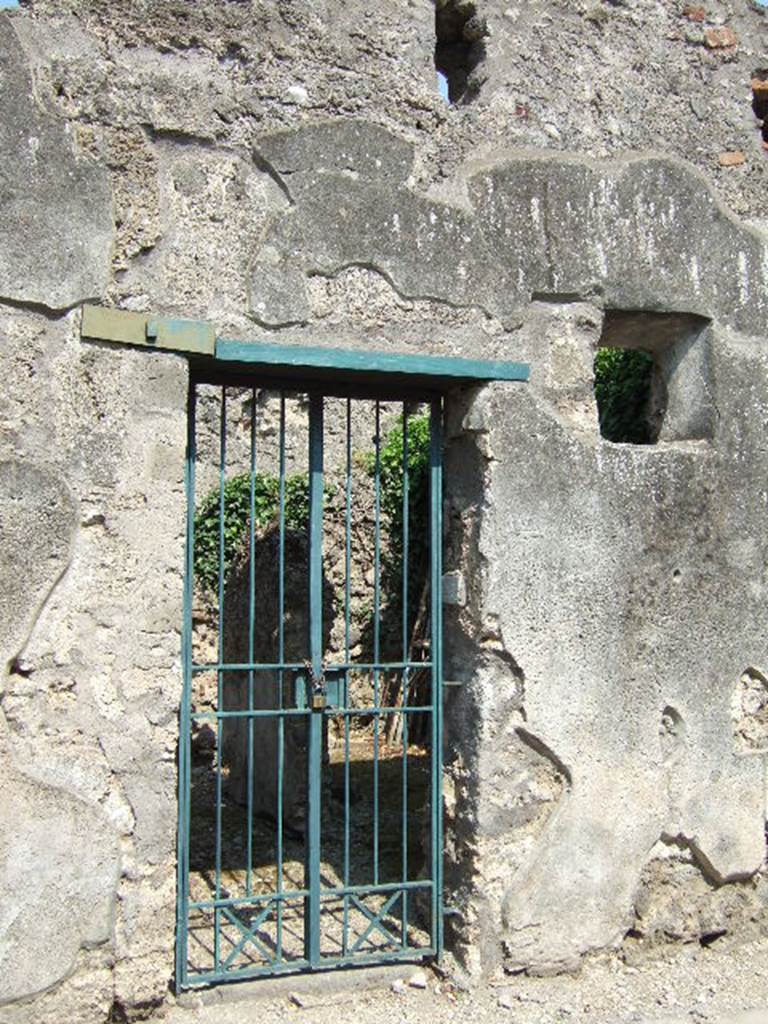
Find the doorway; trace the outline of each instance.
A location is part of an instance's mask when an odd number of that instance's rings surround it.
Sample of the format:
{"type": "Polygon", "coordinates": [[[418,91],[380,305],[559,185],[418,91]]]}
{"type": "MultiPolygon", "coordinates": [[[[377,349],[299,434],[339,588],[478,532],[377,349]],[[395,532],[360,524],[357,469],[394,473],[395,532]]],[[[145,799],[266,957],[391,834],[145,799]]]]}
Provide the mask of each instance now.
{"type": "Polygon", "coordinates": [[[441,546],[442,400],[430,391],[351,390],[341,385],[208,373],[191,378],[187,462],[187,559],[185,584],[184,683],[179,754],[179,869],[176,978],[178,988],[240,978],[437,956],[442,944],[441,865],[441,546]]]}

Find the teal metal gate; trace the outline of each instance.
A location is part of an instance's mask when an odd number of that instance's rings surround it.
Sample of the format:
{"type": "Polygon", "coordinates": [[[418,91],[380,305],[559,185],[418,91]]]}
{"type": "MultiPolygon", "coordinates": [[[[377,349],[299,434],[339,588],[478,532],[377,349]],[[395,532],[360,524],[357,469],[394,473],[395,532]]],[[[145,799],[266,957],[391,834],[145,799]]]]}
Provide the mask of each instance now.
{"type": "Polygon", "coordinates": [[[179,878],[176,980],[179,988],[231,979],[438,956],[442,945],[441,864],[441,399],[436,393],[346,390],[346,385],[278,384],[209,371],[192,380],[189,404],[183,699],[179,756],[179,878]]]}

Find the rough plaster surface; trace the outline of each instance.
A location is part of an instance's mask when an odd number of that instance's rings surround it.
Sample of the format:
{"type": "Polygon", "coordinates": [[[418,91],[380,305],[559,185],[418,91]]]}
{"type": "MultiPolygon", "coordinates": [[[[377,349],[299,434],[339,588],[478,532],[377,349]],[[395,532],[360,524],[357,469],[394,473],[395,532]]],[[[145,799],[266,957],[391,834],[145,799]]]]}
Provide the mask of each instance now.
{"type": "Polygon", "coordinates": [[[102,295],[106,287],[111,239],[111,195],[107,170],[82,154],[78,154],[65,124],[46,110],[35,95],[32,75],[10,20],[0,14],[0,101],[4,113],[0,125],[0,175],[3,213],[0,223],[0,297],[38,304],[50,309],[64,309],[86,298],[102,295]]]}
{"type": "MultiPolygon", "coordinates": [[[[531,735],[566,780],[541,838],[510,880],[504,864],[480,863],[481,889],[494,884],[504,888],[502,922],[494,927],[509,966],[544,969],[572,964],[585,952],[619,940],[631,924],[634,893],[645,862],[658,839],[687,848],[711,883],[752,876],[764,863],[763,759],[735,742],[731,702],[749,652],[760,652],[763,645],[758,626],[765,582],[744,576],[760,538],[749,517],[760,515],[759,430],[765,414],[765,397],[749,387],[758,369],[752,359],[740,364],[725,332],[713,340],[714,380],[719,382],[714,397],[721,423],[713,441],[649,446],[614,445],[600,440],[596,430],[574,429],[539,389],[495,385],[467,404],[455,427],[475,436],[477,476],[456,490],[454,505],[472,539],[470,602],[454,625],[470,633],[453,650],[452,671],[466,672],[468,643],[481,652],[473,684],[493,708],[500,668],[488,673],[486,660],[499,665],[497,649],[506,653],[508,686],[521,687],[524,695],[506,703],[506,714],[521,736],[531,735]],[[753,447],[747,471],[729,453],[729,440],[736,431],[753,447]],[[739,492],[738,503],[724,496],[739,492]]],[[[579,338],[587,354],[591,332],[583,307],[533,307],[527,327],[538,343],[549,334],[579,338]]],[[[514,800],[524,761],[507,782],[475,792],[477,820],[514,800]]],[[[504,757],[497,738],[487,740],[473,754],[481,774],[504,757]]],[[[454,740],[461,748],[462,704],[457,711],[454,740]]],[[[466,463],[468,440],[463,440],[454,457],[466,463]]]]}
{"type": "Polygon", "coordinates": [[[0,846],[0,857],[4,866],[0,896],[4,910],[2,925],[3,938],[0,959],[3,980],[0,999],[16,998],[44,990],[70,972],[80,947],[104,943],[110,938],[118,876],[117,837],[102,814],[63,791],[33,784],[19,775],[4,773],[1,799],[6,822],[16,824],[5,828],[0,846]],[[50,943],[54,933],[59,941],[50,943]]]}
{"type": "Polygon", "coordinates": [[[20,401],[6,404],[0,435],[3,539],[3,680],[0,692],[0,754],[3,782],[0,799],[3,815],[0,950],[3,966],[0,1020],[48,1019],[49,988],[56,990],[58,1019],[102,1020],[113,1003],[138,1006],[161,999],[168,986],[168,969],[163,959],[173,942],[175,875],[175,797],[182,543],[186,368],[178,358],[153,354],[122,354],[78,342],[74,317],[53,324],[36,314],[18,310],[5,313],[0,324],[5,387],[20,401]]]}
{"type": "Polygon", "coordinates": [[[368,126],[340,126],[267,137],[256,151],[287,181],[294,206],[275,222],[264,243],[269,261],[265,290],[261,290],[262,263],[256,258],[251,286],[251,305],[255,319],[272,326],[305,320],[307,308],[299,274],[331,276],[352,265],[371,267],[388,278],[399,293],[465,306],[477,305],[489,315],[509,322],[534,295],[586,296],[599,293],[605,308],[679,310],[710,316],[716,311],[724,322],[747,332],[766,322],[768,279],[768,244],[762,236],[736,223],[692,169],[660,157],[637,158],[611,166],[541,154],[502,156],[468,168],[463,184],[469,207],[427,201],[405,186],[413,162],[410,148],[368,126]],[[282,290],[276,288],[276,268],[285,265],[282,290]],[[386,147],[387,160],[374,156],[386,147]]]}
{"type": "Polygon", "coordinates": [[[4,542],[0,557],[0,569],[4,583],[0,601],[0,657],[5,665],[17,654],[25,639],[33,620],[52,587],[68,565],[73,537],[77,524],[77,511],[72,497],[61,478],[41,467],[14,460],[0,463],[0,520],[4,542]],[[26,565],[20,567],[17,561],[19,552],[34,552],[36,557],[28,557],[26,565]]]}
{"type": "Polygon", "coordinates": [[[451,706],[446,880],[462,915],[451,938],[471,966],[561,967],[622,938],[625,930],[671,931],[658,852],[687,858],[674,887],[687,908],[682,938],[704,933],[701,885],[724,894],[715,908],[733,931],[759,907],[750,894],[762,862],[765,673],[763,501],[768,262],[764,229],[766,157],[750,105],[749,78],[767,64],[765,11],[753,4],[712,0],[699,21],[671,1],[483,3],[488,32],[471,102],[447,108],[436,91],[431,3],[181,2],[174,0],[32,0],[0,19],[3,217],[0,226],[0,474],[2,533],[0,744],[4,857],[0,950],[4,971],[0,1021],[102,1021],[110,1011],[136,1016],[164,998],[173,969],[175,804],[186,372],[181,358],[81,344],[72,307],[94,296],[124,308],[213,319],[230,336],[531,361],[532,384],[451,398],[449,569],[465,599],[447,611],[449,673],[465,683],[451,706]],[[640,346],[652,335],[669,400],[658,447],[639,449],[600,441],[592,392],[592,355],[601,338],[640,346]],[[714,47],[712,31],[726,28],[736,42],[714,47]],[[48,860],[35,836],[56,831],[48,860]],[[649,313],[685,314],[661,326],[649,313]]]}

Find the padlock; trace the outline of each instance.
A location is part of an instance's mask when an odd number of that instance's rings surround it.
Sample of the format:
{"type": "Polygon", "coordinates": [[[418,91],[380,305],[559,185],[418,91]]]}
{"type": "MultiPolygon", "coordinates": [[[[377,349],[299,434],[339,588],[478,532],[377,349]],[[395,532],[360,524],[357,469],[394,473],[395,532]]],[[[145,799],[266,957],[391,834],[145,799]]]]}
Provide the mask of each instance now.
{"type": "Polygon", "coordinates": [[[324,662],[321,666],[319,675],[315,673],[312,663],[308,661],[304,663],[308,672],[311,685],[311,704],[312,710],[322,710],[326,708],[327,704],[327,697],[325,685],[325,666],[324,662]]]}

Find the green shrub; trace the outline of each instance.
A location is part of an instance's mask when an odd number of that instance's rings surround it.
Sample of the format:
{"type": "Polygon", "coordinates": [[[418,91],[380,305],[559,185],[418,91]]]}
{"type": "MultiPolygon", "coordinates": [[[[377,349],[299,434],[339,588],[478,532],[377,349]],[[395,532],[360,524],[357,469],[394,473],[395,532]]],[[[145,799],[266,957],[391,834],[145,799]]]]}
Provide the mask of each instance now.
{"type": "MultiPolygon", "coordinates": [[[[400,416],[388,432],[380,449],[380,480],[381,510],[389,526],[390,546],[400,544],[402,549],[403,511],[403,420],[400,416]]],[[[429,477],[430,431],[430,420],[428,415],[408,417],[408,490],[409,534],[412,538],[426,533],[426,498],[429,477]]],[[[375,473],[375,454],[370,454],[369,459],[369,473],[375,473]]]]}
{"type": "MultiPolygon", "coordinates": [[[[408,417],[408,574],[410,626],[416,613],[418,600],[425,582],[428,568],[428,554],[430,435],[430,415],[408,417]]],[[[382,585],[385,603],[391,612],[399,613],[402,603],[403,563],[404,556],[403,533],[404,520],[403,495],[403,419],[399,417],[385,437],[380,449],[380,497],[382,516],[387,529],[388,541],[382,567],[382,585]]],[[[372,476],[375,472],[375,453],[368,453],[366,467],[372,476]]]]}
{"type": "MultiPolygon", "coordinates": [[[[218,488],[206,495],[196,511],[194,525],[194,576],[204,590],[215,593],[218,588],[220,556],[220,492],[218,488]]],[[[224,484],[224,547],[223,568],[225,577],[237,553],[247,541],[251,506],[251,474],[245,473],[230,478],[224,484]]],[[[306,529],[309,515],[309,486],[306,474],[296,474],[285,479],[285,516],[286,528],[294,530],[306,529]]],[[[257,530],[266,526],[277,516],[279,500],[279,480],[274,475],[256,473],[254,483],[254,523],[257,530]]]]}
{"type": "Polygon", "coordinates": [[[653,358],[642,350],[619,348],[600,348],[594,360],[595,390],[601,435],[609,441],[642,444],[653,443],[648,413],[653,367],[653,358]]]}

